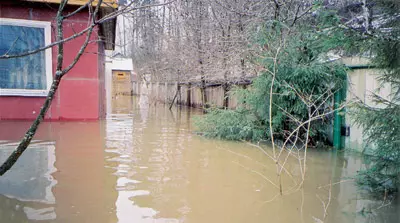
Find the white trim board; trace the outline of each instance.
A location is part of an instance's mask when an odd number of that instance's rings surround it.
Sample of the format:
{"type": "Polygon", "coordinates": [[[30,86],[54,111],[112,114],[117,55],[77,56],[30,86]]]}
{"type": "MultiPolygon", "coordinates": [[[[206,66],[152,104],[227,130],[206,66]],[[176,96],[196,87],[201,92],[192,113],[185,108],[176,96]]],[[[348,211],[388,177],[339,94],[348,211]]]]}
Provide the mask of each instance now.
{"type": "MultiPolygon", "coordinates": [[[[47,95],[50,89],[53,80],[52,71],[52,52],[51,48],[45,50],[45,54],[46,88],[45,90],[18,89],[0,89],[0,96],[29,96],[33,97],[38,96],[42,97],[47,95]]],[[[45,36],[45,46],[51,44],[51,22],[31,20],[13,19],[4,18],[0,18],[0,25],[12,25],[26,27],[43,28],[45,36]]]]}

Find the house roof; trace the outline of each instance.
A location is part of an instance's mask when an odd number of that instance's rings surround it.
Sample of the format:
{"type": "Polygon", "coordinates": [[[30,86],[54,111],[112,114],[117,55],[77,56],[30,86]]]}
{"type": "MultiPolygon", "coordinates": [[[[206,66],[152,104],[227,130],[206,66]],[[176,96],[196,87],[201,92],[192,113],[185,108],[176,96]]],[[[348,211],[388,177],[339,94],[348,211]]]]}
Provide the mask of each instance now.
{"type": "MultiPolygon", "coordinates": [[[[103,0],[102,7],[108,7],[117,8],[118,6],[118,0],[103,0]]],[[[69,0],[68,3],[70,5],[84,5],[89,1],[87,0],[69,0]]],[[[50,3],[59,3],[62,1],[60,0],[23,0],[26,1],[33,2],[50,3]]],[[[95,5],[97,4],[98,0],[94,0],[92,4],[95,5]]]]}

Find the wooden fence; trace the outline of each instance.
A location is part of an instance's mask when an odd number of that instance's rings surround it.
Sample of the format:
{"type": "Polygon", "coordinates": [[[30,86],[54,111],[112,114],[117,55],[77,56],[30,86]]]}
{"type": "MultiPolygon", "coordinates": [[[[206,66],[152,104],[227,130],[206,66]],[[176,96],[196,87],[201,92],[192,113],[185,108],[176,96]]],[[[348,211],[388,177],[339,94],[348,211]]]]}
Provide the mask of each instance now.
{"type": "MultiPolygon", "coordinates": [[[[169,104],[173,102],[175,97],[175,103],[182,105],[194,107],[203,107],[202,94],[202,89],[200,84],[180,83],[155,83],[133,82],[132,91],[133,95],[146,95],[148,98],[150,103],[159,102],[169,104]]],[[[228,93],[226,93],[226,85],[220,84],[213,84],[205,87],[206,102],[207,106],[223,108],[226,102],[228,108],[233,109],[237,107],[238,101],[236,96],[228,93]],[[226,100],[227,95],[229,95],[228,100],[226,100]]],[[[246,87],[248,84],[240,84],[235,86],[246,87]]],[[[233,87],[231,85],[229,88],[233,87]]]]}

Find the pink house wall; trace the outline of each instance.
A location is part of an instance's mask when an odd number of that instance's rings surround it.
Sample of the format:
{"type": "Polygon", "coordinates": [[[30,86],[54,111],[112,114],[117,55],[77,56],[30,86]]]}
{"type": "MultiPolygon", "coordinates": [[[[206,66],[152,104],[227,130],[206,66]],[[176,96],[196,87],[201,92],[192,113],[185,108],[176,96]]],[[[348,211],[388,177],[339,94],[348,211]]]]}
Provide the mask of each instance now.
{"type": "MultiPolygon", "coordinates": [[[[104,58],[101,56],[104,50],[100,42],[94,41],[89,45],[79,61],[76,65],[69,73],[64,76],[51,106],[46,116],[46,119],[55,120],[94,120],[102,117],[104,100],[101,93],[104,86],[102,74],[104,76],[104,58]]],[[[47,21],[51,21],[52,37],[53,42],[55,39],[55,17],[57,9],[57,5],[7,2],[0,2],[0,18],[8,18],[30,20],[47,21]]],[[[0,96],[0,119],[6,119],[27,120],[34,119],[39,111],[46,97],[0,96]]],[[[86,28],[87,24],[88,13],[83,11],[66,20],[64,24],[64,36],[67,37],[86,28]]],[[[64,66],[68,66],[75,56],[86,37],[82,36],[64,44],[64,66]]],[[[53,73],[55,72],[56,62],[56,48],[52,48],[52,61],[53,73]]],[[[98,40],[97,31],[91,35],[93,40],[98,40]]]]}

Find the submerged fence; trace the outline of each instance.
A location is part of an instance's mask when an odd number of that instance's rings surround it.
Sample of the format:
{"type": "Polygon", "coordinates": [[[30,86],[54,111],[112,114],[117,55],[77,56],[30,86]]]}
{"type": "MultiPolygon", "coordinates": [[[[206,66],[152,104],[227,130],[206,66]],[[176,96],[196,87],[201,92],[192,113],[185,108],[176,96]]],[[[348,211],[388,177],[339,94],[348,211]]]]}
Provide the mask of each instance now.
{"type": "MultiPolygon", "coordinates": [[[[162,83],[158,82],[156,83],[134,82],[133,83],[132,91],[133,95],[146,95],[148,98],[150,103],[154,103],[158,102],[167,104],[176,103],[180,105],[195,107],[201,107],[205,106],[203,101],[202,92],[202,88],[200,84],[194,83],[162,83]]],[[[232,109],[236,108],[238,103],[237,97],[235,95],[227,93],[227,89],[231,89],[233,86],[246,87],[249,83],[242,83],[237,85],[211,84],[205,86],[206,105],[213,107],[226,107],[232,109]]]]}

